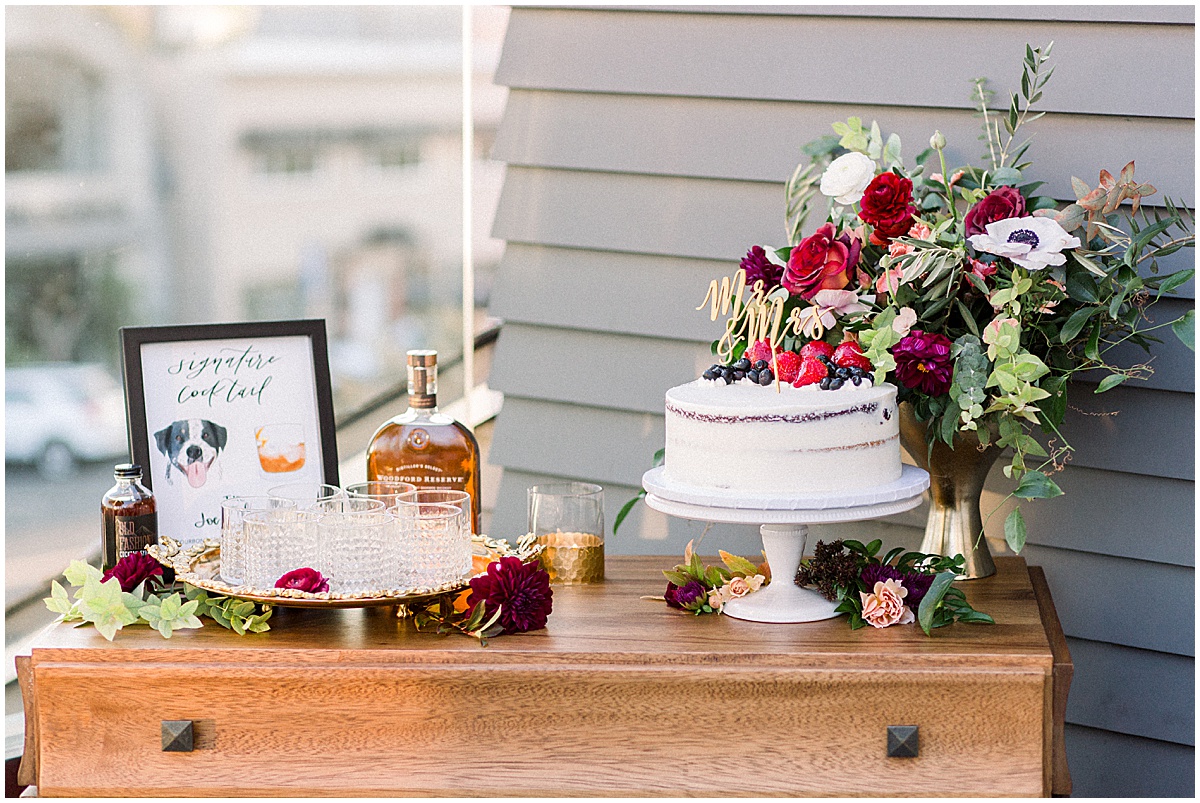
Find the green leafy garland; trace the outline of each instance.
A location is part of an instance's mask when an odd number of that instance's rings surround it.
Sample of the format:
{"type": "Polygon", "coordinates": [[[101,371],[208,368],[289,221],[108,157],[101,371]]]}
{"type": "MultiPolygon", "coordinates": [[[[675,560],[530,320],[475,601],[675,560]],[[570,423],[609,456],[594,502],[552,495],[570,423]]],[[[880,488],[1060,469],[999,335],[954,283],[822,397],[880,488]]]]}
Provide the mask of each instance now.
{"type": "Polygon", "coordinates": [[[44,601],[48,609],[60,615],[57,621],[91,624],[109,641],[125,626],[144,623],[155,629],[166,639],[175,631],[203,627],[200,617],[206,617],[239,634],[264,632],[270,629],[267,623],[273,612],[272,606],[211,594],[204,590],[185,585],[183,594],[155,587],[157,578],[149,577],[130,592],[123,591],[117,578],[104,579],[101,570],[83,561],[73,560],[63,576],[72,588],[71,594],[58,580],[52,581],[51,596],[44,601]]]}

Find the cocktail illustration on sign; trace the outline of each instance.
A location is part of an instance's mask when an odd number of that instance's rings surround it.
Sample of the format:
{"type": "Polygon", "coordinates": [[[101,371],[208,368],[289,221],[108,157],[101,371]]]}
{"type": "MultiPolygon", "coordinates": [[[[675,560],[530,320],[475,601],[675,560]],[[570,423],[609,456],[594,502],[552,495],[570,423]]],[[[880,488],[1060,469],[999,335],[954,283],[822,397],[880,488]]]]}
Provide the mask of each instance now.
{"type": "Polygon", "coordinates": [[[259,462],[263,472],[269,474],[296,472],[305,465],[306,451],[304,426],[297,423],[279,423],[261,426],[255,430],[255,438],[259,462]]]}

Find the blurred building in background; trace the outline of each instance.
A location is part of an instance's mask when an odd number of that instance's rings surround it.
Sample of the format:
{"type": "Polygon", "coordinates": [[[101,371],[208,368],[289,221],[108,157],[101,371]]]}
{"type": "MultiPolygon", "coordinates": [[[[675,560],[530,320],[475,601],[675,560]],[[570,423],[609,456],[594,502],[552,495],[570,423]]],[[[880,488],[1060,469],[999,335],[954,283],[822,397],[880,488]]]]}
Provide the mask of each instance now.
{"type": "Polygon", "coordinates": [[[137,311],[165,304],[162,283],[172,272],[152,99],[148,93],[138,47],[121,30],[105,21],[100,11],[66,7],[30,6],[6,8],[6,93],[5,213],[6,361],[105,359],[111,364],[117,353],[117,326],[147,320],[137,311]]]}
{"type": "MultiPolygon", "coordinates": [[[[403,379],[403,352],[419,345],[455,355],[461,348],[462,21],[460,8],[429,6],[59,6],[6,8],[7,361],[102,358],[114,364],[118,325],[319,317],[327,318],[337,407],[343,410],[403,379]]],[[[505,95],[490,84],[507,14],[501,8],[475,12],[476,218],[474,251],[481,308],[503,245],[487,237],[503,167],[486,159],[505,95]]]]}

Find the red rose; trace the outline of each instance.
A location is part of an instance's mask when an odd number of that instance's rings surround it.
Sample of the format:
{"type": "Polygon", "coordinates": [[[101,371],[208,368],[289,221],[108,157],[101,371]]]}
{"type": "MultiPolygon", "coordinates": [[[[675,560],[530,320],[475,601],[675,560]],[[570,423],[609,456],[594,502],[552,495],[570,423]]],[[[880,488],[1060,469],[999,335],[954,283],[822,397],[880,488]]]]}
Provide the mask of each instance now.
{"type": "Polygon", "coordinates": [[[884,172],[874,178],[867,187],[860,202],[861,208],[859,217],[874,228],[872,240],[882,245],[894,238],[906,234],[911,226],[917,209],[912,204],[912,181],[891,172],[884,172]]]}
{"type": "Polygon", "coordinates": [[[305,567],[288,572],[280,577],[274,587],[279,588],[288,588],[313,593],[329,592],[328,580],[319,572],[311,568],[305,567]]]}
{"type": "Polygon", "coordinates": [[[848,285],[861,252],[861,242],[845,233],[836,238],[833,223],[826,223],[792,250],[781,283],[793,295],[798,295],[809,300],[819,291],[825,289],[843,289],[848,285]]]}
{"type": "Polygon", "coordinates": [[[986,226],[990,223],[1005,219],[1026,216],[1026,202],[1016,188],[1005,186],[994,190],[972,207],[967,213],[964,220],[967,237],[986,233],[986,226]]]}

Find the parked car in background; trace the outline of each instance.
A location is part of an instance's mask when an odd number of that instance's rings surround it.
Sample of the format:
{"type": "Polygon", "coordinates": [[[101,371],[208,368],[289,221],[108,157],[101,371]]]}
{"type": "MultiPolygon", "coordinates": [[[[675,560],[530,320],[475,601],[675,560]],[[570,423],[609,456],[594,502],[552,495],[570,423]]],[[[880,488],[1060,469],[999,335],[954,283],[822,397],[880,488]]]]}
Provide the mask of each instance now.
{"type": "Polygon", "coordinates": [[[75,363],[45,363],[8,368],[5,372],[5,463],[33,464],[46,478],[69,476],[84,461],[127,459],[128,449],[122,386],[100,365],[75,363]]]}

